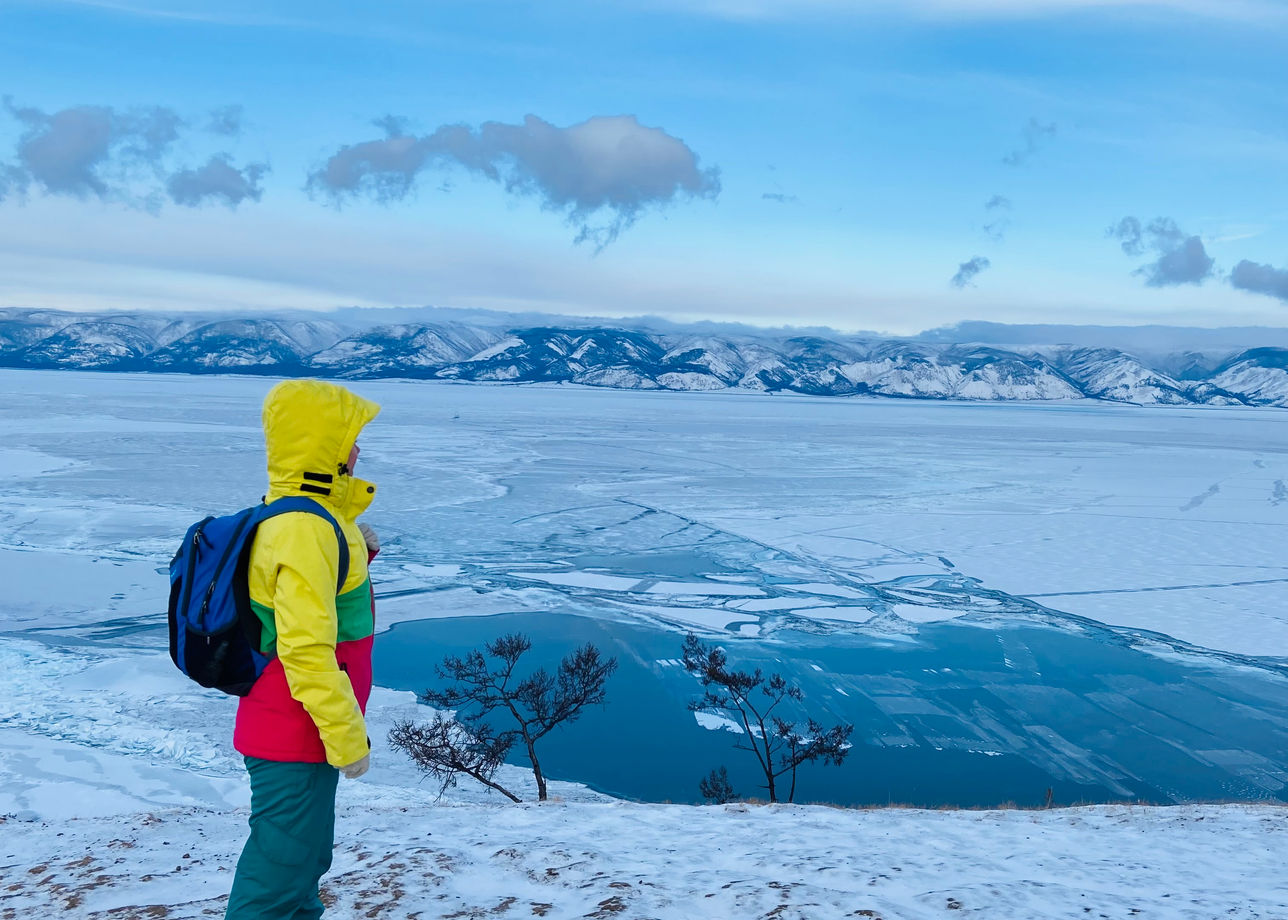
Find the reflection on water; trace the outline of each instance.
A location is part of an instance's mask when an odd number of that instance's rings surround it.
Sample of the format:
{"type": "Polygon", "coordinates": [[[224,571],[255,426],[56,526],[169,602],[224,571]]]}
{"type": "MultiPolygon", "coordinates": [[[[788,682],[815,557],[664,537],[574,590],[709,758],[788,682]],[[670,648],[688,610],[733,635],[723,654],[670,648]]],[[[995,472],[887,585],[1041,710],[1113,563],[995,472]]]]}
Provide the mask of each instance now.
{"type": "MultiPolygon", "coordinates": [[[[782,671],[803,688],[810,711],[822,720],[854,722],[856,745],[843,768],[805,767],[798,801],[981,806],[1001,804],[1040,805],[1049,787],[1057,804],[1109,800],[1180,801],[1198,799],[1288,799],[1288,680],[1274,668],[1235,667],[1217,660],[1183,659],[1146,653],[1111,630],[1025,624],[984,626],[959,621],[921,626],[913,637],[782,629],[768,639],[739,639],[727,646],[735,667],[782,671]]],[[[751,754],[733,749],[736,734],[701,728],[685,705],[699,694],[698,683],[678,666],[682,635],[646,624],[580,615],[537,613],[433,620],[398,625],[376,643],[377,681],[386,686],[419,691],[435,684],[432,663],[514,630],[534,639],[529,665],[552,665],[575,646],[589,640],[620,661],[605,706],[548,739],[542,765],[552,777],[583,782],[604,792],[647,801],[696,801],[698,780],[714,767],[726,764],[738,792],[763,796],[751,754]]]]}

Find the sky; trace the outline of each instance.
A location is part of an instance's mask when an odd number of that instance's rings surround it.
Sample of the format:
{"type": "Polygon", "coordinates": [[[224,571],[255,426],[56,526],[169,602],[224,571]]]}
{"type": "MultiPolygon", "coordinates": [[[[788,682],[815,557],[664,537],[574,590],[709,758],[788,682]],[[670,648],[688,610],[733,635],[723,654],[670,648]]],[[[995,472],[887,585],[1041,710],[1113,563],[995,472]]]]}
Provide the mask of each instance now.
{"type": "Polygon", "coordinates": [[[68,309],[331,309],[350,306],[437,306],[616,317],[640,315],[905,333],[961,321],[1288,327],[1288,0],[392,0],[359,5],[339,0],[47,0],[0,3],[0,305],[68,309]]]}

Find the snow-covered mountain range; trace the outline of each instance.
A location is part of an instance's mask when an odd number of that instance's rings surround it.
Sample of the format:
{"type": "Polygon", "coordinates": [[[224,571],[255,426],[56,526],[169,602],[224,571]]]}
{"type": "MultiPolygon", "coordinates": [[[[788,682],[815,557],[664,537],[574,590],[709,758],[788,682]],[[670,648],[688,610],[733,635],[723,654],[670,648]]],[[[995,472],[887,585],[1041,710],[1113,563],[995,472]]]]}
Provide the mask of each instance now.
{"type": "Polygon", "coordinates": [[[1261,405],[1288,406],[1288,347],[1138,352],[1084,345],[1001,345],[942,341],[942,335],[905,339],[871,336],[742,332],[723,333],[571,324],[521,326],[450,320],[363,326],[322,317],[228,318],[129,313],[95,315],[10,309],[0,311],[0,367],[147,372],[228,373],[349,378],[405,377],[490,382],[563,382],[618,388],[677,390],[735,389],[836,396],[861,395],[932,399],[1037,400],[1092,399],[1142,404],[1261,405]]]}

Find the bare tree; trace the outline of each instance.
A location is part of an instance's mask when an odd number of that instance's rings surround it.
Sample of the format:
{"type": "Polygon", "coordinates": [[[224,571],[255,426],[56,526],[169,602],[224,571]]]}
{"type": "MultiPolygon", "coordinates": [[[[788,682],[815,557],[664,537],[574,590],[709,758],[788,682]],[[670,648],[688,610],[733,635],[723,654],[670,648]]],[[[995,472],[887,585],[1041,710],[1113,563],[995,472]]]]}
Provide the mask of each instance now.
{"type": "Polygon", "coordinates": [[[455,785],[459,775],[464,774],[501,793],[514,802],[521,801],[516,795],[495,781],[494,776],[512,746],[512,740],[498,736],[486,724],[477,726],[473,734],[455,720],[437,712],[429,724],[417,724],[408,719],[397,722],[388,734],[391,745],[409,755],[421,771],[440,782],[439,796],[455,785]]]}
{"type": "Polygon", "coordinates": [[[734,790],[728,776],[727,768],[723,765],[713,770],[699,782],[699,791],[705,800],[718,804],[726,804],[737,800],[739,796],[734,790]]]}
{"type": "Polygon", "coordinates": [[[472,650],[463,657],[447,656],[435,671],[441,679],[452,682],[445,690],[426,690],[419,699],[438,708],[456,711],[454,720],[439,716],[427,726],[396,726],[390,737],[391,743],[407,752],[422,770],[444,782],[444,791],[462,772],[518,801],[517,797],[494,782],[492,776],[515,744],[522,742],[532,766],[540,801],[547,800],[547,784],[536,753],[536,743],[556,728],[576,722],[585,706],[604,703],[606,680],[617,668],[616,658],[603,658],[595,646],[588,643],[564,658],[553,674],[541,667],[520,680],[515,674],[520,657],[532,647],[527,635],[509,634],[486,645],[484,651],[472,650]],[[492,724],[494,715],[509,716],[515,727],[498,731],[492,724]]]}
{"type": "Polygon", "coordinates": [[[787,801],[795,801],[798,767],[805,762],[821,761],[826,765],[840,765],[849,753],[853,724],[840,724],[827,728],[812,718],[806,719],[803,731],[798,721],[786,719],[778,708],[786,703],[788,708],[803,701],[803,692],[777,672],[766,677],[759,667],[751,672],[730,669],[724,649],[704,645],[691,633],[683,645],[683,667],[700,680],[704,690],[703,697],[688,704],[691,711],[724,713],[740,724],[742,732],[736,748],[752,752],[765,776],[769,802],[778,802],[778,779],[786,774],[791,778],[787,801]]]}

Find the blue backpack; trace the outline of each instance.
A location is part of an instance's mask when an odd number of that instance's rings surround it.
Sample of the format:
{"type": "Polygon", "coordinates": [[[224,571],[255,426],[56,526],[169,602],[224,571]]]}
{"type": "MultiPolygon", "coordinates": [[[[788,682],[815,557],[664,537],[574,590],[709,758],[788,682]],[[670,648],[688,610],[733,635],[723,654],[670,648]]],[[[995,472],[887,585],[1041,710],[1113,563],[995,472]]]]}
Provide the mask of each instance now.
{"type": "Polygon", "coordinates": [[[169,568],[171,585],[168,616],[170,656],[179,669],[198,683],[237,696],[246,696],[270,659],[260,652],[262,626],[251,605],[248,582],[249,562],[255,531],[266,519],[288,512],[307,512],[326,519],[336,531],[339,547],[338,595],[350,568],[348,543],[338,522],[321,504],[307,497],[283,497],[268,505],[261,504],[224,517],[209,516],[190,527],[169,568]]]}

